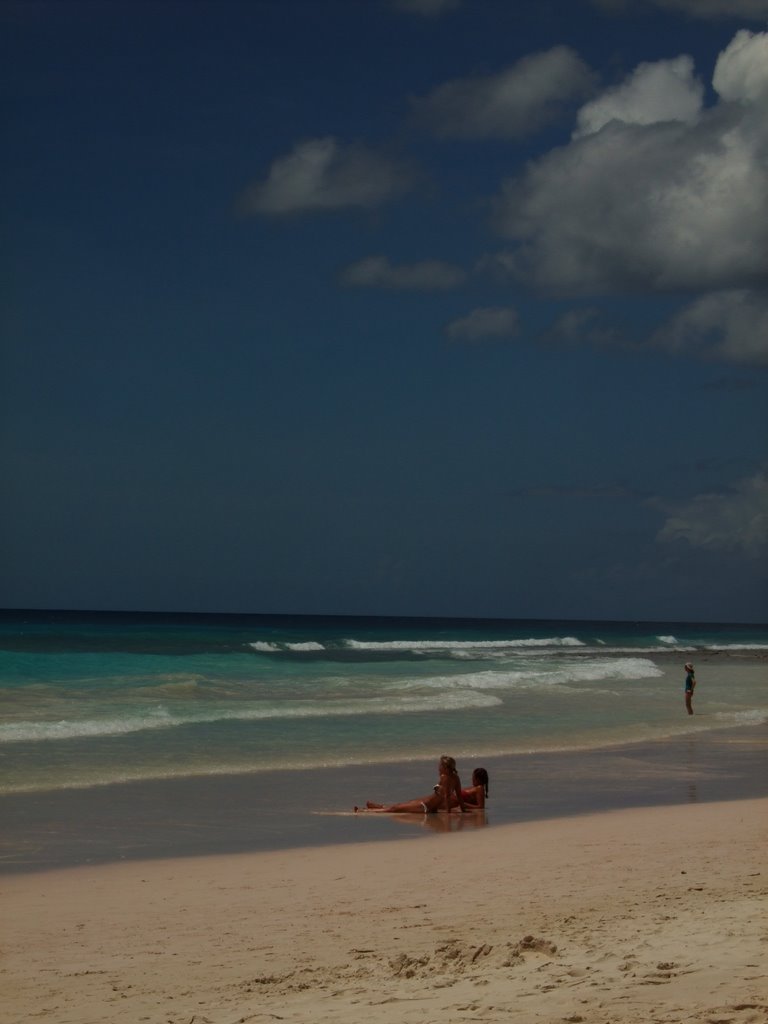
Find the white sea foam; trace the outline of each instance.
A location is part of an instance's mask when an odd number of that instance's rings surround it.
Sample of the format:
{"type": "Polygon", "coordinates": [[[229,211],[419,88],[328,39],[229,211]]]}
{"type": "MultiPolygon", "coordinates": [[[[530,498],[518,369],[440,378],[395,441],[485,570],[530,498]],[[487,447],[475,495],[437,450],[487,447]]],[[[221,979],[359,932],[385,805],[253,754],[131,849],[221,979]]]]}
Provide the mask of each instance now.
{"type": "Polygon", "coordinates": [[[325,702],[321,704],[313,701],[258,705],[246,704],[234,710],[212,709],[208,712],[178,713],[172,716],[162,708],[153,709],[146,714],[136,714],[122,718],[37,722],[24,721],[0,725],[0,743],[67,740],[122,735],[150,730],[165,729],[227,721],[250,721],[304,719],[452,711],[489,708],[502,703],[498,698],[477,692],[472,687],[435,696],[431,693],[416,695],[392,695],[340,702],[325,702]]]}
{"type": "Polygon", "coordinates": [[[531,648],[574,647],[583,647],[584,643],[573,636],[545,638],[530,638],[515,640],[465,641],[417,640],[383,641],[364,641],[349,639],[342,641],[346,647],[353,650],[380,652],[389,651],[434,652],[506,651],[531,648]]]}
{"type": "Polygon", "coordinates": [[[745,710],[721,712],[716,712],[713,717],[727,724],[738,725],[761,725],[768,722],[768,709],[745,709],[745,710]]]}
{"type": "MultiPolygon", "coordinates": [[[[696,648],[692,645],[636,646],[609,646],[603,641],[595,640],[596,646],[586,645],[578,651],[561,651],[557,652],[558,657],[569,654],[580,656],[594,654],[602,657],[606,655],[639,655],[666,654],[680,652],[686,652],[696,648]]],[[[545,656],[553,652],[546,652],[531,651],[525,653],[529,658],[539,654],[545,656]]]]}
{"type": "Polygon", "coordinates": [[[710,651],[759,651],[768,650],[768,645],[756,643],[754,644],[729,644],[724,644],[712,645],[708,645],[703,649],[710,651]]]}
{"type": "Polygon", "coordinates": [[[117,718],[46,721],[37,722],[23,721],[0,725],[0,743],[24,742],[122,735],[147,730],[171,728],[180,723],[161,708],[156,708],[146,713],[117,718]]]}
{"type": "Polygon", "coordinates": [[[296,653],[313,652],[320,652],[326,649],[324,645],[316,641],[294,642],[288,642],[280,643],[265,641],[255,641],[248,644],[250,648],[257,652],[274,654],[279,653],[292,652],[296,653]]]}
{"type": "Polygon", "coordinates": [[[619,681],[624,680],[635,680],[662,677],[664,672],[648,658],[620,658],[614,659],[602,658],[573,663],[564,668],[548,673],[559,682],[579,682],[600,681],[608,679],[619,681]]]}
{"type": "Polygon", "coordinates": [[[608,680],[617,682],[661,677],[663,673],[651,660],[642,658],[621,658],[585,660],[546,670],[533,669],[501,671],[492,669],[474,673],[467,673],[455,676],[434,676],[427,679],[410,679],[391,684],[393,689],[417,688],[426,686],[447,691],[469,687],[478,690],[493,690],[544,689],[557,686],[561,687],[576,683],[598,682],[608,680]]]}
{"type": "MultiPolygon", "coordinates": [[[[699,651],[721,652],[725,653],[742,651],[749,652],[758,652],[768,650],[768,644],[753,643],[733,644],[724,643],[704,645],[693,642],[685,642],[673,637],[658,637],[655,639],[665,642],[660,646],[625,646],[617,647],[602,646],[596,649],[602,654],[656,654],[685,653],[699,651]]],[[[588,647],[582,653],[589,653],[590,648],[588,647]]],[[[598,640],[598,644],[604,643],[598,640]]]]}

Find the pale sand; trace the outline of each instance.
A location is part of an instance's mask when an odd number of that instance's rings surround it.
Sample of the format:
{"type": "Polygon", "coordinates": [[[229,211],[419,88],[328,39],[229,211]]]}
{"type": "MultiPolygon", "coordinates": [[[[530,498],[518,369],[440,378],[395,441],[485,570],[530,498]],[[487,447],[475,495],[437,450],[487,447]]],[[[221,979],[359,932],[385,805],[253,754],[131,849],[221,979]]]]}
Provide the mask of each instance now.
{"type": "Polygon", "coordinates": [[[700,1022],[726,1024],[768,1021],[767,799],[612,812],[379,843],[70,869],[2,878],[1,1016],[4,1022],[232,1024],[239,1021],[336,1022],[579,1022],[700,1022]]]}

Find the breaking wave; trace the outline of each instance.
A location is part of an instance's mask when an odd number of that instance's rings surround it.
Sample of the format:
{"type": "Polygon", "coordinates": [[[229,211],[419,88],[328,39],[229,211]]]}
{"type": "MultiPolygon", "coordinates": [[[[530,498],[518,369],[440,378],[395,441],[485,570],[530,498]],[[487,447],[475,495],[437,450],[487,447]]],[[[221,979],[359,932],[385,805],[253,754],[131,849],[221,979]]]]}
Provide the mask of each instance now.
{"type": "Polygon", "coordinates": [[[0,725],[0,743],[52,741],[123,735],[150,730],[167,729],[221,722],[281,720],[401,714],[490,708],[501,703],[499,698],[476,692],[471,688],[437,696],[431,694],[377,697],[341,702],[329,701],[323,704],[311,701],[255,706],[242,706],[234,710],[220,708],[201,713],[170,713],[167,709],[159,708],[122,717],[50,722],[19,722],[0,725]]]}

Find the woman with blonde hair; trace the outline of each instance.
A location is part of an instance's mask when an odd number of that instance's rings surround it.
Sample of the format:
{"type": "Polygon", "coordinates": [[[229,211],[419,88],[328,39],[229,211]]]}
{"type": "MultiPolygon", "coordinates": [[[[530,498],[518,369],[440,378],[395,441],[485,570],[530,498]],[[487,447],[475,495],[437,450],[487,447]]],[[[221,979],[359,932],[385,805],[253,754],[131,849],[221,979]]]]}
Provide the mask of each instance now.
{"type": "Polygon", "coordinates": [[[450,811],[453,806],[458,806],[461,811],[468,809],[462,793],[461,783],[454,758],[443,754],[439,762],[439,781],[432,793],[425,797],[388,805],[367,801],[365,810],[380,813],[436,813],[440,811],[450,811]]]}

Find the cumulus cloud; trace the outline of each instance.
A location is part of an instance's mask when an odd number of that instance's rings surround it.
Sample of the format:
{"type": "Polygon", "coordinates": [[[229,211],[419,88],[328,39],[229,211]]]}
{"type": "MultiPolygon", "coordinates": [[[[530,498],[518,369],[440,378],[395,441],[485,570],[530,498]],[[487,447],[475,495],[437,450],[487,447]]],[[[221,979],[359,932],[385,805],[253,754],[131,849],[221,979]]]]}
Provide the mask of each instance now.
{"type": "Polygon", "coordinates": [[[519,244],[502,259],[511,274],[545,288],[568,293],[689,289],[695,291],[755,288],[768,279],[768,94],[760,85],[767,71],[763,55],[766,34],[739,33],[718,60],[715,85],[725,91],[719,104],[694,116],[697,87],[688,58],[640,66],[623,85],[587,104],[579,120],[579,137],[530,164],[523,176],[506,182],[496,205],[497,225],[501,233],[519,244]],[[673,88],[659,89],[662,82],[675,83],[673,88]]]}
{"type": "Polygon", "coordinates": [[[441,85],[428,95],[412,101],[415,117],[437,136],[442,138],[475,139],[489,138],[514,139],[531,134],[553,119],[567,102],[582,100],[591,90],[594,81],[590,69],[570,47],[559,46],[550,50],[526,56],[499,74],[454,80],[441,85]]]}
{"type": "Polygon", "coordinates": [[[467,276],[463,269],[447,262],[436,260],[426,260],[394,267],[385,256],[371,256],[351,264],[341,272],[340,280],[343,285],[354,287],[368,287],[407,290],[449,290],[462,284],[467,276]]]}
{"type": "Polygon", "coordinates": [[[408,190],[413,185],[413,174],[405,164],[357,145],[344,146],[331,136],[298,143],[291,153],[274,161],[266,180],[252,184],[241,197],[241,208],[246,214],[281,215],[300,212],[375,207],[408,190]]]}
{"type": "Polygon", "coordinates": [[[672,503],[660,503],[668,516],[657,536],[659,542],[684,541],[694,547],[714,550],[737,551],[752,557],[762,557],[768,546],[768,474],[763,469],[752,477],[741,480],[729,492],[701,494],[686,502],[672,503]]]}
{"type": "Polygon", "coordinates": [[[446,327],[446,332],[452,340],[476,342],[485,339],[493,339],[508,338],[513,336],[519,331],[519,317],[517,311],[511,307],[482,307],[474,310],[467,315],[450,322],[446,327]]]}
{"type": "Polygon", "coordinates": [[[615,12],[652,10],[656,9],[686,14],[692,17],[707,18],[729,17],[747,19],[768,19],[768,0],[592,0],[595,5],[605,10],[615,12]]]}
{"type": "MultiPolygon", "coordinates": [[[[706,360],[751,365],[768,365],[768,293],[743,289],[710,292],[685,305],[641,341],[628,323],[614,322],[606,311],[597,306],[578,307],[562,313],[541,336],[542,341],[563,345],[586,345],[634,350],[641,345],[650,345],[677,355],[691,356],[706,360]]],[[[727,378],[717,386],[731,389],[749,387],[750,381],[727,378]]]]}
{"type": "Polygon", "coordinates": [[[607,90],[594,100],[582,107],[578,114],[576,137],[592,134],[614,120],[629,124],[647,125],[665,121],[677,121],[692,124],[698,120],[702,107],[704,89],[702,83],[695,78],[693,60],[688,56],[681,56],[675,59],[640,64],[623,84],[607,90]]]}
{"type": "Polygon", "coordinates": [[[394,7],[409,13],[425,16],[435,16],[458,7],[462,0],[393,0],[394,7]]]}
{"type": "Polygon", "coordinates": [[[741,30],[717,60],[713,80],[713,86],[723,100],[746,103],[757,102],[768,94],[768,33],[753,33],[747,30],[741,30]]]}
{"type": "Polygon", "coordinates": [[[735,362],[768,364],[768,294],[742,290],[729,290],[704,296],[685,307],[654,333],[650,341],[657,346],[677,353],[692,354],[735,362]]]}

